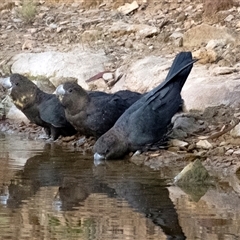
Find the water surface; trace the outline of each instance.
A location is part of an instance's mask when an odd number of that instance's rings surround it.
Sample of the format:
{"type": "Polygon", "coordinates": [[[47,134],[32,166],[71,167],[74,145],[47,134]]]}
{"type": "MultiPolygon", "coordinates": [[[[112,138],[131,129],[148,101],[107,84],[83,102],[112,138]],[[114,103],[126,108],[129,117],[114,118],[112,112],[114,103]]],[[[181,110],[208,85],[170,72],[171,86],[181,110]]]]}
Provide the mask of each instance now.
{"type": "Polygon", "coordinates": [[[32,141],[18,137],[0,135],[0,188],[1,192],[0,199],[0,239],[90,239],[95,240],[120,239],[189,239],[240,239],[240,203],[239,196],[227,187],[224,189],[211,187],[200,191],[197,196],[177,187],[168,185],[176,172],[171,167],[155,171],[134,165],[126,161],[111,161],[101,165],[95,166],[91,155],[83,155],[79,152],[61,147],[54,143],[46,143],[42,141],[32,141]]]}

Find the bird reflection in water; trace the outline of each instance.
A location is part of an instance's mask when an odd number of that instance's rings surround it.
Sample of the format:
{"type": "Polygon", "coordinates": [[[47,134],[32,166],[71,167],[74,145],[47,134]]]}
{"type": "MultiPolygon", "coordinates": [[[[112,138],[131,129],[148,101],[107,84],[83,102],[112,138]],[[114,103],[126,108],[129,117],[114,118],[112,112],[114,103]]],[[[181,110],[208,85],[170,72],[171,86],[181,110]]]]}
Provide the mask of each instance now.
{"type": "Polygon", "coordinates": [[[95,166],[91,160],[92,156],[79,157],[79,154],[70,152],[62,152],[57,149],[57,151],[51,150],[35,156],[28,159],[23,170],[16,173],[16,179],[12,181],[9,187],[9,196],[6,201],[6,206],[12,208],[20,207],[27,201],[22,200],[27,200],[37,194],[40,188],[47,187],[58,186],[58,191],[53,200],[53,208],[57,211],[65,212],[68,211],[74,211],[85,206],[87,199],[95,194],[104,196],[104,199],[115,199],[118,201],[125,201],[135,212],[139,212],[144,216],[152,221],[155,225],[160,227],[168,239],[186,239],[179,222],[177,213],[171,200],[169,194],[165,181],[159,178],[158,172],[150,172],[145,169],[136,166],[124,161],[115,161],[107,162],[107,165],[103,164],[95,166]]]}

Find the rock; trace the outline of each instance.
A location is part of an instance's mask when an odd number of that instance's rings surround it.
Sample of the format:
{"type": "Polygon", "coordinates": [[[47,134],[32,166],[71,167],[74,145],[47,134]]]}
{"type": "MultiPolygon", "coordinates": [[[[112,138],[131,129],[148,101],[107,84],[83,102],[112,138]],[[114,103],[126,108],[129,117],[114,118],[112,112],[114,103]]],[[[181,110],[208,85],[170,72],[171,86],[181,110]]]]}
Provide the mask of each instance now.
{"type": "Polygon", "coordinates": [[[200,148],[205,149],[210,149],[214,146],[206,140],[200,140],[196,143],[196,147],[202,149],[200,148]]]}
{"type": "MultiPolygon", "coordinates": [[[[31,80],[43,91],[48,93],[52,93],[54,92],[56,88],[55,87],[48,78],[46,78],[41,76],[36,79],[31,80]]],[[[67,80],[61,82],[61,83],[71,80],[69,79],[73,80],[70,78],[65,79],[67,80]]],[[[77,82],[77,79],[74,80],[77,82]]],[[[61,80],[63,80],[62,78],[61,80]]]]}
{"type": "Polygon", "coordinates": [[[227,45],[227,40],[225,39],[212,39],[207,43],[206,48],[207,49],[213,49],[218,47],[222,47],[221,48],[227,45]]]}
{"type": "Polygon", "coordinates": [[[138,39],[141,38],[151,37],[158,34],[159,33],[159,29],[156,27],[151,26],[146,24],[130,24],[120,21],[113,23],[110,28],[107,28],[106,31],[115,36],[120,36],[128,34],[135,33],[138,39]]]}
{"type": "Polygon", "coordinates": [[[238,28],[239,30],[240,26],[240,21],[238,21],[237,25],[236,23],[236,28],[238,28]]]}
{"type": "Polygon", "coordinates": [[[180,147],[176,147],[172,146],[173,147],[168,147],[168,151],[173,152],[179,152],[181,150],[180,147]]]}
{"type": "Polygon", "coordinates": [[[8,35],[6,34],[2,34],[1,37],[3,40],[8,38],[8,35]]]}
{"type": "Polygon", "coordinates": [[[147,25],[140,25],[136,28],[138,28],[136,35],[137,37],[142,38],[151,37],[157,35],[159,32],[158,28],[156,27],[151,26],[147,25]]]}
{"type": "Polygon", "coordinates": [[[133,2],[129,4],[130,3],[125,3],[125,5],[119,7],[117,10],[123,14],[126,15],[137,9],[138,9],[139,5],[138,5],[137,1],[133,1],[133,2]]]}
{"type": "Polygon", "coordinates": [[[89,89],[91,90],[106,91],[108,89],[108,85],[107,84],[104,80],[103,78],[100,78],[98,79],[93,82],[89,83],[89,89]]]}
{"type": "Polygon", "coordinates": [[[182,47],[183,43],[183,34],[180,32],[176,32],[172,33],[169,37],[169,39],[173,41],[174,45],[178,47],[182,47]]]}
{"type": "Polygon", "coordinates": [[[175,184],[179,187],[187,194],[188,194],[191,200],[197,202],[205,195],[208,190],[208,189],[213,182],[208,172],[204,166],[202,164],[200,160],[196,160],[195,162],[192,162],[185,167],[174,179],[175,184]]]}
{"type": "Polygon", "coordinates": [[[225,153],[226,156],[229,156],[233,154],[234,150],[232,149],[228,149],[225,153]]]}
{"type": "Polygon", "coordinates": [[[13,106],[11,107],[6,115],[6,118],[9,119],[17,121],[19,121],[23,122],[27,124],[29,123],[29,121],[25,115],[18,109],[17,109],[15,105],[11,105],[13,106]]]}
{"type": "Polygon", "coordinates": [[[183,148],[181,147],[186,147],[190,144],[189,143],[176,139],[172,139],[170,142],[171,145],[175,147],[178,147],[183,148]]]}
{"type": "Polygon", "coordinates": [[[144,43],[138,42],[134,42],[133,47],[134,49],[140,52],[142,52],[146,49],[146,45],[144,43]]]}
{"type": "Polygon", "coordinates": [[[154,56],[148,56],[144,58],[136,61],[126,70],[124,75],[114,86],[111,91],[114,92],[123,89],[129,89],[133,91],[144,92],[148,91],[157,85],[164,80],[167,74],[169,68],[171,64],[171,61],[168,61],[166,58],[154,56]]]}
{"type": "Polygon", "coordinates": [[[113,22],[111,26],[107,26],[109,27],[104,30],[110,34],[114,35],[121,36],[125,34],[132,34],[130,33],[135,32],[134,29],[136,29],[132,26],[134,25],[131,25],[122,21],[116,21],[118,22],[113,22]]]}
{"type": "Polygon", "coordinates": [[[180,186],[185,185],[190,185],[188,186],[195,185],[195,186],[198,185],[209,184],[210,178],[210,176],[208,172],[199,159],[198,159],[193,162],[190,162],[174,179],[174,183],[180,186]]]}
{"type": "MultiPolygon", "coordinates": [[[[240,81],[238,74],[234,71],[230,78],[226,78],[225,75],[212,75],[211,71],[195,62],[195,64],[182,90],[182,95],[187,110],[203,110],[208,107],[223,105],[237,107],[240,105],[240,101],[238,88],[240,81]]],[[[154,88],[164,80],[171,64],[171,60],[159,56],[153,56],[148,56],[142,59],[137,60],[130,65],[125,65],[121,66],[123,77],[115,84],[111,90],[113,92],[124,89],[129,89],[133,91],[145,92],[154,88]]],[[[236,65],[236,72],[239,69],[236,65]]]]}
{"type": "Polygon", "coordinates": [[[103,74],[102,78],[106,81],[108,81],[114,78],[113,73],[111,72],[107,72],[103,74]]]}
{"type": "Polygon", "coordinates": [[[225,27],[214,27],[207,24],[202,24],[188,30],[183,36],[183,46],[186,47],[199,47],[203,45],[204,44],[206,45],[210,40],[215,39],[224,39],[228,42],[236,42],[237,38],[235,33],[231,30],[225,27]]]}
{"type": "Polygon", "coordinates": [[[240,149],[239,149],[235,151],[234,150],[233,154],[238,155],[240,155],[240,149]]]}
{"type": "Polygon", "coordinates": [[[94,42],[101,38],[101,36],[102,32],[98,30],[96,30],[90,29],[92,30],[87,30],[82,33],[81,38],[82,42],[86,43],[93,42],[94,42]]]}
{"type": "Polygon", "coordinates": [[[199,61],[197,62],[204,64],[208,63],[212,63],[216,61],[218,57],[218,56],[217,52],[212,49],[208,49],[202,48],[198,50],[193,52],[193,57],[199,59],[199,61]]]}
{"type": "Polygon", "coordinates": [[[50,52],[34,53],[22,53],[15,56],[12,60],[13,63],[11,69],[13,73],[18,73],[33,76],[44,76],[50,79],[55,87],[59,85],[59,79],[69,77],[73,77],[78,79],[78,84],[87,89],[88,89],[88,85],[84,81],[89,78],[95,74],[104,70],[104,64],[109,60],[103,51],[96,52],[77,49],[69,52],[58,52],[54,51],[50,52]]]}
{"type": "Polygon", "coordinates": [[[210,150],[210,154],[214,156],[223,156],[224,155],[226,151],[225,147],[217,147],[215,148],[214,148],[210,150]]]}
{"type": "Polygon", "coordinates": [[[170,134],[168,135],[172,138],[183,139],[185,139],[188,135],[186,132],[179,128],[174,128],[170,134]]]}
{"type": "Polygon", "coordinates": [[[237,69],[233,67],[214,67],[212,70],[212,74],[216,76],[219,75],[225,75],[230,74],[238,71],[237,70],[237,69]]]}
{"type": "Polygon", "coordinates": [[[177,32],[173,32],[169,37],[170,38],[176,39],[181,38],[183,38],[183,33],[176,31],[177,32]]]}
{"type": "Polygon", "coordinates": [[[240,137],[240,123],[238,124],[230,131],[230,135],[235,138],[236,138],[240,137]]]}
{"type": "Polygon", "coordinates": [[[178,47],[182,47],[183,45],[183,39],[181,38],[177,38],[179,39],[174,40],[174,45],[178,47]]]}
{"type": "Polygon", "coordinates": [[[234,18],[235,17],[231,14],[227,16],[224,20],[224,21],[229,22],[231,22],[234,18]]]}
{"type": "Polygon", "coordinates": [[[173,124],[173,131],[175,131],[175,129],[180,129],[185,132],[191,134],[199,132],[204,130],[205,128],[206,130],[206,126],[204,122],[199,122],[198,120],[191,116],[185,116],[184,114],[180,115],[175,115],[172,120],[173,124]]]}
{"type": "Polygon", "coordinates": [[[148,161],[145,161],[144,164],[145,165],[155,170],[158,170],[164,166],[169,166],[170,163],[172,167],[173,165],[173,164],[177,162],[179,167],[179,163],[183,162],[184,157],[183,153],[182,155],[174,152],[166,151],[162,151],[160,155],[159,156],[148,159],[148,161]]]}
{"type": "Polygon", "coordinates": [[[188,147],[188,151],[191,151],[195,149],[196,148],[196,144],[195,143],[191,143],[188,147]]]}
{"type": "MultiPolygon", "coordinates": [[[[68,82],[76,82],[77,84],[78,80],[78,79],[74,77],[50,77],[49,80],[55,88],[56,90],[56,86],[57,86],[63,83],[68,82]]],[[[38,82],[38,86],[44,91],[44,88],[43,90],[40,84],[40,87],[38,82]]]]}
{"type": "Polygon", "coordinates": [[[176,19],[177,22],[185,22],[183,21],[187,18],[187,14],[185,14],[185,12],[181,12],[176,19]]]}
{"type": "Polygon", "coordinates": [[[238,74],[234,73],[229,77],[227,79],[225,75],[211,76],[210,72],[205,68],[200,67],[196,64],[193,68],[182,90],[182,97],[184,100],[185,106],[187,110],[203,110],[208,107],[210,107],[222,105],[234,107],[238,107],[240,105],[239,90],[240,80],[238,74]]]}
{"type": "Polygon", "coordinates": [[[125,43],[125,47],[127,48],[131,48],[133,45],[133,43],[131,39],[127,39],[125,43]]]}
{"type": "Polygon", "coordinates": [[[138,166],[143,164],[146,158],[146,156],[139,154],[133,154],[133,155],[130,159],[130,161],[137,165],[138,165],[138,166]]]}

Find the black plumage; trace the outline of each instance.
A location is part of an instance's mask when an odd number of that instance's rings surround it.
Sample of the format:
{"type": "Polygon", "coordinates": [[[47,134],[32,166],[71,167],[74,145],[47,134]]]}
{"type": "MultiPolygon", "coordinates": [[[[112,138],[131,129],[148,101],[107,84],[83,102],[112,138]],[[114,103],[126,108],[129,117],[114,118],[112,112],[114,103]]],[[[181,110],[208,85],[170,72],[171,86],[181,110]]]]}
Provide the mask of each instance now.
{"type": "Polygon", "coordinates": [[[191,52],[181,52],[176,57],[164,82],[149,92],[127,109],[121,117],[120,117],[112,128],[97,140],[94,146],[94,157],[96,160],[101,159],[107,159],[120,158],[129,151],[146,150],[153,145],[160,144],[162,139],[166,136],[171,120],[175,113],[177,113],[182,104],[181,91],[184,84],[192,68],[193,64],[196,60],[193,60],[191,52]]]}
{"type": "Polygon", "coordinates": [[[43,127],[47,135],[55,141],[60,135],[64,136],[68,136],[72,135],[76,133],[76,131],[72,125],[66,120],[64,109],[56,95],[46,93],[41,90],[31,81],[26,77],[22,75],[18,74],[12,74],[11,76],[3,80],[3,86],[8,89],[10,89],[10,95],[13,101],[17,108],[21,110],[31,122],[43,127]]]}
{"type": "Polygon", "coordinates": [[[99,91],[86,91],[80,86],[76,83],[72,82],[67,82],[57,87],[56,93],[65,109],[66,119],[82,134],[89,136],[93,136],[97,138],[99,137],[111,128],[124,111],[136,101],[143,96],[142,94],[125,90],[112,94],[107,93],[99,91]]]}

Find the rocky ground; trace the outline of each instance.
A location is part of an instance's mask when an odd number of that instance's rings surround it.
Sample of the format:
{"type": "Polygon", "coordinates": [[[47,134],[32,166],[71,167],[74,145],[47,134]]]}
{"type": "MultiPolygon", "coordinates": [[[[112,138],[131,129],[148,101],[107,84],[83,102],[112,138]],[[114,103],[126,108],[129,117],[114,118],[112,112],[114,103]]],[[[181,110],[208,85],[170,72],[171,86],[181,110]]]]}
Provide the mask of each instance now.
{"type": "MultiPolygon", "coordinates": [[[[3,0],[0,4],[0,75],[4,76],[11,72],[11,60],[16,54],[24,52],[38,53],[50,50],[56,50],[64,52],[72,51],[79,45],[96,50],[103,49],[111,61],[104,66],[106,70],[113,71],[121,66],[133,63],[144,56],[157,55],[172,57],[179,51],[191,50],[196,57],[201,58],[198,64],[208,69],[222,67],[217,74],[231,78],[232,74],[238,73],[239,69],[240,50],[238,36],[240,28],[240,8],[237,3],[231,1],[230,6],[223,6],[215,10],[210,7],[209,1],[205,1],[205,6],[200,0],[190,1],[167,0],[163,1],[145,0],[132,2],[128,5],[124,5],[126,1],[71,1],[56,1],[38,0],[33,3],[29,0],[23,1],[3,0]]],[[[205,166],[221,178],[223,176],[229,176],[239,168],[238,160],[240,153],[240,139],[237,132],[231,129],[238,123],[239,109],[223,106],[205,108],[205,111],[188,113],[187,117],[181,117],[175,121],[174,140],[170,141],[167,147],[168,151],[164,150],[144,153],[138,156],[132,156],[131,160],[138,164],[144,164],[156,169],[169,164],[185,165],[189,161],[198,157],[202,159],[205,166]]],[[[42,134],[42,130],[37,126],[23,122],[16,122],[5,118],[3,113],[0,128],[3,132],[24,134],[32,138],[37,138],[42,134]]],[[[59,139],[58,143],[77,148],[84,152],[91,152],[94,139],[85,139],[80,136],[59,139]]],[[[7,94],[1,89],[1,99],[7,94]]]]}
{"type": "Polygon", "coordinates": [[[50,49],[68,51],[75,48],[77,43],[96,49],[104,49],[106,53],[112,57],[112,62],[108,68],[115,69],[126,62],[133,61],[145,55],[153,54],[174,55],[181,50],[190,50],[201,57],[201,62],[205,63],[212,62],[225,66],[232,66],[239,61],[240,57],[237,34],[240,29],[240,18],[238,13],[240,9],[237,2],[229,9],[211,13],[205,14],[204,6],[201,0],[185,1],[169,0],[165,1],[143,0],[135,1],[129,6],[125,6],[123,1],[94,1],[67,0],[63,1],[37,0],[3,0],[0,4],[1,18],[0,45],[1,49],[0,62],[2,74],[8,73],[9,69],[4,69],[8,61],[16,54],[23,51],[34,52],[46,51],[50,49]],[[209,46],[204,46],[204,42],[212,38],[208,33],[216,35],[220,33],[222,41],[209,42],[209,46]],[[227,28],[220,31],[211,31],[214,26],[223,26],[227,28]],[[196,27],[203,28],[200,32],[196,31],[196,27]],[[210,24],[210,29],[203,24],[210,24]],[[202,41],[202,46],[197,45],[202,41]]]}

